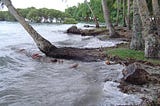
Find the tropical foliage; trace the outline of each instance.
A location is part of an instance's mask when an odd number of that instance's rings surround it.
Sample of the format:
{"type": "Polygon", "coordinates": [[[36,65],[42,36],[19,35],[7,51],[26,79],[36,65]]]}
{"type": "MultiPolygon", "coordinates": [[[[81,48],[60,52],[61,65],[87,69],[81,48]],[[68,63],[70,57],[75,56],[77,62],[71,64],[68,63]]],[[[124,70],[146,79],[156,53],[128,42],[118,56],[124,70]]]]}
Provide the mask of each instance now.
{"type": "MultiPolygon", "coordinates": [[[[65,12],[69,14],[78,21],[92,22],[94,17],[93,16],[86,3],[86,2],[82,3],[79,3],[77,7],[76,6],[70,7],[65,10],[65,12]]],[[[92,9],[95,16],[97,17],[100,22],[104,22],[103,11],[101,3],[101,0],[90,0],[89,4],[92,9]]],[[[116,16],[116,6],[115,1],[117,0],[107,0],[107,3],[108,1],[110,5],[109,6],[109,7],[111,11],[111,16],[112,20],[113,20],[117,19],[113,16],[116,16]]]]}
{"type": "Polygon", "coordinates": [[[62,23],[65,24],[77,24],[78,22],[73,18],[65,18],[64,22],[62,23]]]}
{"type": "MultiPolygon", "coordinates": [[[[47,22],[59,22],[59,23],[64,21],[65,17],[66,18],[70,16],[66,14],[65,13],[58,10],[52,9],[43,8],[37,9],[33,7],[29,7],[31,8],[21,9],[17,9],[20,14],[25,18],[33,22],[42,22],[40,21],[47,22]]],[[[7,11],[0,11],[0,20],[3,21],[16,21],[16,19],[7,11]]]]}
{"type": "MultiPolygon", "coordinates": [[[[69,7],[64,11],[66,12],[62,12],[58,10],[53,9],[49,9],[45,8],[37,9],[33,7],[28,8],[24,9],[17,9],[21,14],[23,17],[29,19],[30,21],[37,22],[41,22],[42,20],[46,22],[50,22],[48,19],[52,20],[54,22],[63,22],[65,18],[73,18],[77,20],[75,21],[82,22],[91,22],[95,21],[93,20],[94,18],[85,1],[85,0],[84,1],[84,3],[79,3],[78,6],[69,7]]],[[[120,0],[118,4],[117,3],[118,0],[106,0],[110,11],[110,17],[112,22],[117,24],[117,18],[118,18],[118,24],[120,24],[120,25],[124,23],[123,21],[125,20],[126,16],[124,16],[127,12],[127,0],[120,0]],[[118,17],[117,16],[117,9],[119,9],[119,13],[118,17]],[[124,9],[124,11],[123,11],[123,7],[124,9]],[[123,12],[125,13],[123,15],[123,12]],[[122,6],[126,6],[124,7],[122,6]]],[[[101,3],[101,0],[90,0],[90,2],[88,3],[92,9],[94,14],[97,18],[99,22],[105,22],[104,19],[103,11],[101,3]]],[[[2,21],[6,20],[7,21],[16,21],[14,17],[7,11],[0,11],[0,20],[2,21]]],[[[152,15],[152,0],[146,0],[149,8],[149,10],[151,13],[152,15]]],[[[131,21],[133,18],[133,10],[132,8],[129,14],[130,18],[131,21]]],[[[132,0],[131,1],[131,9],[133,6],[132,0]]],[[[160,1],[158,1],[159,3],[160,5],[160,1]]],[[[132,25],[132,20],[131,23],[132,25]]]]}

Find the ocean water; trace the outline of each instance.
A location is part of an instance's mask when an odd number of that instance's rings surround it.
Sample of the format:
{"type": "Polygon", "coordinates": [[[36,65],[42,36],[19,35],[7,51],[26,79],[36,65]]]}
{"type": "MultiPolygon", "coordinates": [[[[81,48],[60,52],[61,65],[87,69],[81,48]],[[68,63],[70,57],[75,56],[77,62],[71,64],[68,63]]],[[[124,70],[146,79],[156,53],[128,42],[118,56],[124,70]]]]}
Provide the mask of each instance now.
{"type": "MultiPolygon", "coordinates": [[[[66,60],[60,59],[59,62],[54,63],[47,61],[52,58],[46,57],[38,50],[33,40],[21,26],[19,23],[13,22],[0,22],[0,106],[105,106],[128,105],[133,105],[141,103],[141,99],[135,95],[130,95],[122,93],[117,86],[120,84],[116,82],[123,76],[121,72],[124,67],[118,64],[112,65],[106,65],[105,62],[83,62],[71,60],[66,60]],[[37,53],[43,56],[44,61],[42,60],[37,60],[32,58],[31,55],[37,53]],[[70,68],[77,63],[79,65],[75,68],[70,68]],[[25,50],[25,52],[21,51],[25,50]]],[[[51,42],[55,45],[59,47],[68,47],[91,48],[103,47],[109,46],[113,46],[120,41],[102,41],[95,37],[91,37],[89,36],[83,37],[79,35],[69,34],[64,33],[66,29],[72,25],[40,24],[31,24],[40,34],[51,42]]],[[[83,28],[83,24],[78,24],[79,28],[83,28]]]]}

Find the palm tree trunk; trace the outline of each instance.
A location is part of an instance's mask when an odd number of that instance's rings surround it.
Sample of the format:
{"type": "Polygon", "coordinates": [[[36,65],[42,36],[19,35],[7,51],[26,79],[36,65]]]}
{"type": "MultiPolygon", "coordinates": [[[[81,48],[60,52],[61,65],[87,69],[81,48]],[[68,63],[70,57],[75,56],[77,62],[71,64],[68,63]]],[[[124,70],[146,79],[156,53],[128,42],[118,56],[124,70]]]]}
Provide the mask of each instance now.
{"type": "Polygon", "coordinates": [[[119,15],[121,7],[121,0],[117,0],[117,14],[115,26],[118,26],[119,20],[119,15]]]}
{"type": "Polygon", "coordinates": [[[85,0],[85,2],[90,10],[93,16],[94,20],[95,23],[97,28],[99,28],[99,23],[96,16],[95,15],[91,7],[88,3],[87,0],[85,0]]]}
{"type": "Polygon", "coordinates": [[[130,0],[128,0],[128,6],[127,19],[127,27],[130,31],[131,28],[130,21],[130,0]]]}
{"type": "Polygon", "coordinates": [[[158,35],[160,35],[160,7],[158,3],[158,0],[152,0],[153,13],[155,20],[157,24],[156,25],[158,31],[158,35]]]}
{"type": "Polygon", "coordinates": [[[130,49],[139,50],[143,50],[144,48],[144,41],[141,31],[142,33],[142,24],[139,12],[139,10],[136,0],[133,0],[133,33],[130,45],[130,49]]]}
{"type": "Polygon", "coordinates": [[[143,28],[143,34],[144,38],[147,37],[150,29],[150,18],[149,11],[147,5],[146,0],[137,0],[137,3],[139,8],[139,12],[141,17],[143,28]]]}
{"type": "Polygon", "coordinates": [[[119,35],[115,30],[112,24],[110,19],[110,15],[109,11],[106,0],[102,0],[102,4],[104,17],[105,18],[106,26],[108,26],[110,37],[113,38],[119,37],[119,35]]]}
{"type": "Polygon", "coordinates": [[[28,24],[25,20],[17,11],[12,4],[10,0],[3,0],[2,2],[6,5],[9,11],[20,23],[24,28],[31,36],[40,50],[44,53],[46,54],[52,49],[56,49],[56,47],[49,42],[49,41],[44,38],[38,33],[33,29],[33,27],[28,24]]]}
{"type": "Polygon", "coordinates": [[[126,20],[125,22],[126,14],[125,10],[126,8],[126,0],[123,0],[123,26],[126,27],[126,20]]]}
{"type": "MultiPolygon", "coordinates": [[[[141,18],[142,22],[143,28],[144,29],[142,33],[145,38],[145,57],[150,58],[160,58],[160,35],[158,35],[157,29],[158,29],[156,25],[158,23],[154,23],[154,21],[151,21],[149,14],[149,11],[147,5],[146,0],[137,0],[138,5],[141,18]],[[154,28],[155,27],[157,28],[154,28]]],[[[157,21],[160,22],[160,20],[157,21]]]]}

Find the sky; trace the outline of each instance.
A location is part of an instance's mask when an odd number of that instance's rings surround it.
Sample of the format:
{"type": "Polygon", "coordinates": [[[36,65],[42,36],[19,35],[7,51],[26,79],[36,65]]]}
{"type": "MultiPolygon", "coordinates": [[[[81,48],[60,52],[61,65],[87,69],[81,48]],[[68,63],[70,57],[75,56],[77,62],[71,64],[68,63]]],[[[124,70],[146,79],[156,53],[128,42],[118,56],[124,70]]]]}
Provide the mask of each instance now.
{"type": "Polygon", "coordinates": [[[79,4],[77,3],[81,3],[85,1],[83,0],[11,0],[13,5],[17,8],[23,8],[32,7],[41,8],[45,8],[43,7],[47,8],[52,9],[50,8],[59,10],[64,11],[65,9],[65,8],[73,6],[79,4]]]}

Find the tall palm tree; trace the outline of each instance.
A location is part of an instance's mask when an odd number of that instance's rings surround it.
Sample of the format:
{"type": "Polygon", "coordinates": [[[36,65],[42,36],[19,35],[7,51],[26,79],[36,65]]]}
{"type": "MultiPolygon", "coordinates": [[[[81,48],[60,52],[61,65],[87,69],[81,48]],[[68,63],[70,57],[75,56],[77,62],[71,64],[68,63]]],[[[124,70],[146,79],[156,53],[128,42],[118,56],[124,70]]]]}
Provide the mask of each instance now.
{"type": "Polygon", "coordinates": [[[107,27],[108,25],[109,33],[109,34],[111,38],[115,38],[119,37],[119,35],[115,30],[111,22],[110,18],[110,14],[109,9],[107,5],[107,1],[106,0],[102,0],[102,4],[104,17],[105,21],[107,27]]]}
{"type": "Polygon", "coordinates": [[[143,32],[143,36],[146,37],[147,37],[148,34],[150,29],[150,16],[149,9],[148,9],[146,0],[136,0],[138,5],[140,17],[141,17],[143,28],[144,29],[143,32]]]}
{"type": "Polygon", "coordinates": [[[139,7],[138,9],[137,1],[135,0],[133,0],[133,33],[130,45],[130,49],[139,50],[143,50],[144,48],[144,41],[141,31],[142,33],[142,24],[139,12],[139,7]]]}
{"type": "MultiPolygon", "coordinates": [[[[149,13],[150,15],[148,8],[146,0],[137,0],[138,5],[139,9],[139,11],[141,18],[143,27],[143,31],[142,33],[145,40],[145,57],[150,58],[160,58],[160,36],[157,32],[158,27],[160,27],[160,25],[156,23],[153,22],[155,21],[150,21],[150,18],[151,20],[149,13]],[[153,26],[155,27],[157,28],[153,28],[153,26]]],[[[160,20],[156,21],[160,23],[160,20]]]]}
{"type": "Polygon", "coordinates": [[[125,22],[126,14],[125,10],[126,8],[126,0],[123,0],[123,26],[126,27],[126,20],[125,22]]]}
{"type": "Polygon", "coordinates": [[[119,18],[120,11],[121,7],[121,0],[117,0],[117,13],[115,26],[118,26],[119,18]]]}
{"type": "MultiPolygon", "coordinates": [[[[89,4],[87,0],[84,0],[84,3],[86,3],[89,9],[90,10],[94,20],[96,27],[97,28],[99,28],[99,23],[96,16],[95,15],[93,11],[93,10],[89,4]]],[[[64,1],[67,2],[67,0],[64,1]]],[[[63,1],[64,0],[62,0],[62,1],[63,1]]]]}
{"type": "Polygon", "coordinates": [[[96,16],[95,15],[91,7],[87,1],[88,0],[85,0],[85,4],[86,3],[88,7],[91,12],[91,14],[92,14],[97,28],[99,28],[99,23],[96,16]]]}

